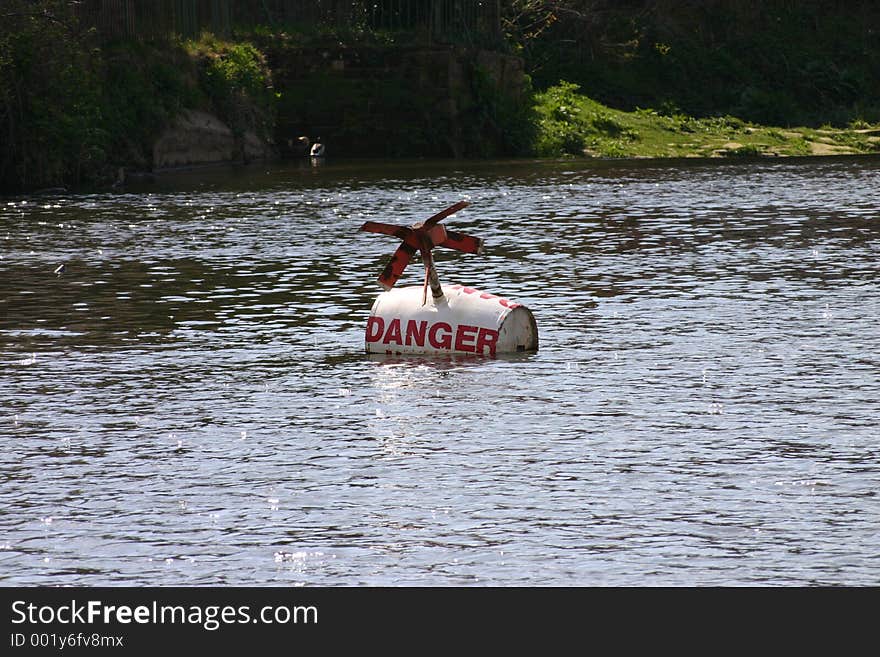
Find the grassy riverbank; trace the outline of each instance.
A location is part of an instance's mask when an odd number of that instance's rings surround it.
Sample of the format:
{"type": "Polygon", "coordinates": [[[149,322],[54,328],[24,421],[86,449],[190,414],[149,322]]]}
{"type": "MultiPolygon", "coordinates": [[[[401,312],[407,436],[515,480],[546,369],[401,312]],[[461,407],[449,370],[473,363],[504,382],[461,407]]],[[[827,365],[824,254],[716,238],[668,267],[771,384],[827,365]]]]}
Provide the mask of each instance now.
{"type": "Polygon", "coordinates": [[[533,149],[539,156],[648,157],[657,158],[672,157],[800,156],[880,153],[880,126],[857,121],[845,128],[825,126],[819,128],[762,126],[731,116],[698,118],[680,113],[653,109],[619,110],[605,106],[582,93],[576,84],[561,83],[535,95],[536,138],[533,149]]]}
{"type": "Polygon", "coordinates": [[[497,44],[502,58],[518,53],[529,76],[489,75],[477,48],[463,48],[456,57],[427,68],[420,63],[451,44],[419,45],[370,30],[300,33],[290,26],[256,26],[218,38],[207,32],[188,40],[173,32],[152,39],[114,38],[79,23],[70,3],[59,0],[7,0],[0,17],[0,192],[113,183],[119,168],[151,170],[155,140],[187,108],[216,114],[237,137],[248,131],[268,140],[320,134],[336,143],[338,155],[423,156],[674,157],[796,156],[880,153],[880,37],[880,9],[866,0],[855,0],[849,13],[818,3],[676,3],[669,0],[553,0],[504,0],[506,44],[497,44]]]}
{"type": "Polygon", "coordinates": [[[537,89],[546,89],[564,80],[578,84],[589,96],[610,107],[632,111],[639,107],[667,108],[687,116],[704,117],[731,115],[756,124],[778,126],[846,126],[855,121],[880,122],[880,78],[876,73],[880,64],[880,5],[874,0],[851,0],[845,3],[820,0],[786,1],[718,0],[699,2],[663,0],[512,0],[506,24],[509,40],[525,60],[537,89]]]}

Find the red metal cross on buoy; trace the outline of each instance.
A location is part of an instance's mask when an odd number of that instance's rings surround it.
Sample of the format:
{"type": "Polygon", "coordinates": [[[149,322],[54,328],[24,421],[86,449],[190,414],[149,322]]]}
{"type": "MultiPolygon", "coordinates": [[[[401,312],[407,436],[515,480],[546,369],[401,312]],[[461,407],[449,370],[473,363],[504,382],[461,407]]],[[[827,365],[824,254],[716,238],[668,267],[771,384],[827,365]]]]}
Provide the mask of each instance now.
{"type": "Polygon", "coordinates": [[[365,331],[365,348],[367,353],[402,354],[468,354],[493,357],[500,353],[537,351],[538,346],[537,326],[530,310],[517,302],[467,286],[459,285],[440,286],[431,252],[437,246],[469,253],[482,253],[483,240],[447,229],[438,222],[468,205],[466,201],[461,201],[416,224],[404,226],[368,221],[361,226],[361,230],[393,236],[403,240],[377,280],[385,290],[375,299],[365,331]],[[420,252],[425,266],[425,280],[423,286],[394,287],[417,250],[420,252]],[[430,284],[434,298],[428,303],[427,289],[430,284]]]}
{"type": "Polygon", "coordinates": [[[384,289],[389,290],[395,285],[417,250],[420,252],[425,266],[425,280],[423,288],[423,304],[427,302],[427,289],[430,284],[434,298],[442,297],[443,293],[430,251],[437,246],[453,249],[468,253],[482,253],[483,239],[448,230],[438,222],[469,205],[467,201],[460,201],[425,220],[408,227],[376,222],[368,221],[361,226],[361,230],[395,236],[403,240],[377,280],[384,289]]]}

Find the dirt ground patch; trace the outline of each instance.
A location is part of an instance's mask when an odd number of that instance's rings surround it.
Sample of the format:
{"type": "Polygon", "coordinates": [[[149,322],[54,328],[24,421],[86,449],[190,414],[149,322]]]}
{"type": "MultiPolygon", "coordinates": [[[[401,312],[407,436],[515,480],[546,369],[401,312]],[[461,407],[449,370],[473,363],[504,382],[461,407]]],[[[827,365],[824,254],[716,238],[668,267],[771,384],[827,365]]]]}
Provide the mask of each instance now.
{"type": "Polygon", "coordinates": [[[858,152],[849,147],[840,145],[827,143],[823,141],[810,141],[808,142],[810,149],[812,155],[833,155],[852,154],[858,152]]]}

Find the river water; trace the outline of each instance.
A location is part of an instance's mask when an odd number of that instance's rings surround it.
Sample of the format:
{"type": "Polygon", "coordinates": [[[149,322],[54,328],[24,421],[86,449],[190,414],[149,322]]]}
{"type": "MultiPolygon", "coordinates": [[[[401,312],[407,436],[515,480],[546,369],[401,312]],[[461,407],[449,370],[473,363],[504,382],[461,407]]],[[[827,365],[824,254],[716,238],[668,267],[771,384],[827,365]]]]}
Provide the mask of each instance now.
{"type": "MultiPolygon", "coordinates": [[[[504,585],[880,585],[880,158],[798,160],[638,162],[333,162],[190,172],[121,191],[0,198],[0,585],[504,585]],[[362,339],[378,276],[398,240],[357,230],[365,220],[412,224],[463,198],[472,204],[444,223],[487,240],[483,256],[435,250],[441,283],[461,283],[517,300],[533,310],[541,337],[538,353],[494,358],[367,357],[362,339]]],[[[416,261],[399,284],[420,285],[423,276],[416,261]]]]}

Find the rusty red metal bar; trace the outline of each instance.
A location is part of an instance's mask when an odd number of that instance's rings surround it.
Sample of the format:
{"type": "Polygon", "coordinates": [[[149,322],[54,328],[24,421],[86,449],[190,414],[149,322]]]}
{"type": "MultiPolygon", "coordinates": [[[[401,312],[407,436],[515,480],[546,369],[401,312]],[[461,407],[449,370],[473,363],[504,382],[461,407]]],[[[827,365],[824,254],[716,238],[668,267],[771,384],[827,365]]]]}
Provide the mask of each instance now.
{"type": "Polygon", "coordinates": [[[390,289],[396,284],[416,251],[420,251],[425,268],[423,303],[427,302],[427,287],[431,287],[434,298],[442,297],[443,293],[430,250],[438,246],[468,253],[482,253],[483,239],[444,229],[438,222],[469,205],[467,201],[460,201],[435,214],[424,221],[408,227],[370,221],[364,223],[361,227],[362,231],[378,233],[400,238],[402,242],[380,275],[378,281],[383,288],[390,289]]]}

